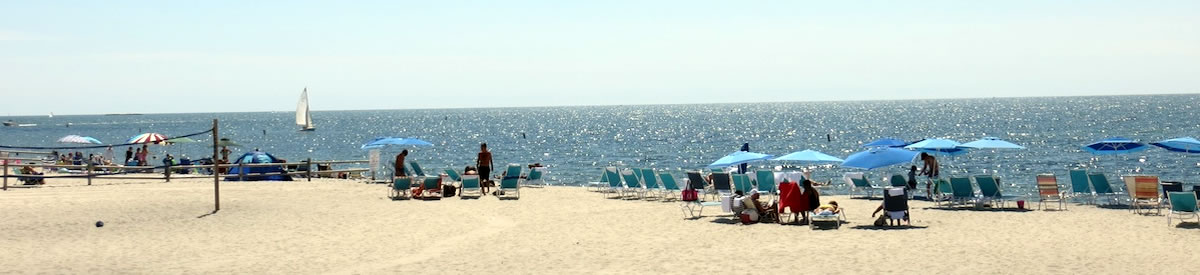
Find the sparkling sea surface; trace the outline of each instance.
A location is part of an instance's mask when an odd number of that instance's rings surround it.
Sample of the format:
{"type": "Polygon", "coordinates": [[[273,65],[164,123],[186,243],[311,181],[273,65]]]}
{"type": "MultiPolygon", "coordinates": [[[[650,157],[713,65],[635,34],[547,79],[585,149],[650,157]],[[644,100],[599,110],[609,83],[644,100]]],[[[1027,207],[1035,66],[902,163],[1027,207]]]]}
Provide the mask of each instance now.
{"type": "MultiPolygon", "coordinates": [[[[998,137],[1028,147],[1024,150],[978,150],[956,157],[939,157],[944,176],[995,174],[1003,177],[1005,185],[1028,195],[1037,173],[1055,173],[1065,185],[1067,169],[1080,168],[1112,174],[1157,174],[1164,179],[1200,184],[1200,154],[1191,155],[1154,148],[1126,155],[1093,156],[1079,147],[1112,135],[1148,142],[1184,136],[1200,137],[1200,95],[1177,95],[829,102],[509,108],[339,111],[313,111],[316,132],[297,132],[293,112],[161,114],[118,116],[94,115],[70,115],[25,117],[9,116],[0,119],[39,124],[33,127],[0,127],[0,146],[71,146],[54,142],[60,137],[72,134],[94,137],[108,144],[118,144],[142,132],[158,132],[172,137],[210,129],[212,118],[220,119],[220,134],[244,145],[235,152],[259,149],[289,160],[336,160],[367,159],[367,151],[359,149],[363,143],[380,136],[414,137],[434,143],[434,147],[389,147],[384,150],[386,160],[402,149],[410,149],[410,157],[432,172],[449,167],[460,169],[473,163],[480,142],[488,142],[497,163],[541,163],[549,167],[551,184],[575,185],[598,179],[603,166],[647,167],[671,171],[682,180],[684,170],[697,170],[749,142],[752,151],[780,156],[795,151],[811,149],[844,158],[876,138],[891,137],[912,141],[924,138],[950,138],[964,143],[985,137],[998,137]]],[[[856,170],[829,165],[811,166],[795,163],[769,161],[756,163],[755,167],[791,169],[800,164],[815,169],[816,179],[840,178],[841,173],[856,170]]],[[[185,154],[197,159],[211,154],[211,148],[202,143],[155,147],[157,153],[185,154]]],[[[868,171],[872,178],[905,172],[898,166],[868,171]]],[[[84,150],[84,154],[101,153],[103,149],[84,150]]],[[[195,139],[211,142],[207,134],[195,139]]]]}

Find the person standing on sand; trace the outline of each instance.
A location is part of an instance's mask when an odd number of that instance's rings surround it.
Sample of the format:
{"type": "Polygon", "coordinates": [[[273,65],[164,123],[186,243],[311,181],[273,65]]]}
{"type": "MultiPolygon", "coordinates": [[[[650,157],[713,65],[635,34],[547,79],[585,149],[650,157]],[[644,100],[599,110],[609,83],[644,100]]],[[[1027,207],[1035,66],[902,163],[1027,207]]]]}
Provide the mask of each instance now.
{"type": "Polygon", "coordinates": [[[105,160],[110,161],[110,162],[115,160],[115,153],[113,148],[110,144],[110,146],[108,146],[105,152],[102,157],[102,164],[104,159],[105,160]]]}
{"type": "Polygon", "coordinates": [[[408,152],[407,150],[402,150],[402,152],[397,155],[394,161],[394,176],[399,177],[408,177],[407,172],[405,168],[405,163],[408,152]]]}
{"type": "Polygon", "coordinates": [[[477,161],[476,165],[477,171],[480,176],[480,178],[486,182],[485,184],[481,184],[482,192],[487,195],[488,187],[492,187],[492,182],[490,178],[490,173],[493,166],[493,158],[488,148],[486,143],[481,143],[480,147],[480,151],[477,155],[477,161]]]}
{"type": "Polygon", "coordinates": [[[229,163],[229,156],[232,151],[227,147],[229,146],[222,146],[222,148],[220,152],[222,157],[221,161],[223,162],[221,163],[229,163]]]}
{"type": "Polygon", "coordinates": [[[928,177],[928,180],[926,184],[926,189],[927,197],[932,197],[932,185],[933,179],[938,177],[940,172],[938,167],[938,163],[935,157],[927,153],[922,152],[920,155],[920,159],[922,160],[923,164],[921,175],[924,175],[928,177]]]}
{"type": "Polygon", "coordinates": [[[125,158],[123,163],[128,164],[133,157],[134,152],[132,147],[128,147],[126,152],[125,153],[125,158]]]}

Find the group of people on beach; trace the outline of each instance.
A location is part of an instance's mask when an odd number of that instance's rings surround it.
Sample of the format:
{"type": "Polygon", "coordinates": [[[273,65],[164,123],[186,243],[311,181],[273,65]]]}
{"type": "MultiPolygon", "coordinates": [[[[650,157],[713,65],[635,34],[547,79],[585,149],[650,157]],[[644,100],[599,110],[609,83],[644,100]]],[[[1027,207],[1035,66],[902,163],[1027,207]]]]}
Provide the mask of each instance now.
{"type": "MultiPolygon", "coordinates": [[[[492,153],[489,151],[487,143],[481,143],[480,150],[477,154],[475,166],[468,166],[464,168],[463,175],[479,175],[481,180],[480,184],[485,194],[489,188],[495,186],[490,177],[492,169],[494,163],[492,153]]],[[[408,171],[406,166],[408,154],[408,150],[403,150],[394,158],[394,177],[409,177],[408,171]]]]}

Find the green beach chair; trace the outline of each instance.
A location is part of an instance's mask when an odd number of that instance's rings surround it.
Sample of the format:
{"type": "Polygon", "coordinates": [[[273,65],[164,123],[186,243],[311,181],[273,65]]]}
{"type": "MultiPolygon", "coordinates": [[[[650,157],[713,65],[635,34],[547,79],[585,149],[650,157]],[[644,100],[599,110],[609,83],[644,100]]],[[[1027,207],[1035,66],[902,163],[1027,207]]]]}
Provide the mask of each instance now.
{"type": "Polygon", "coordinates": [[[852,192],[857,191],[865,194],[865,198],[872,198],[876,190],[883,190],[883,187],[873,185],[867,180],[866,176],[861,173],[852,172],[844,174],[844,179],[850,183],[852,187],[852,192]]]}
{"type": "Polygon", "coordinates": [[[1168,220],[1168,226],[1172,225],[1172,218],[1179,218],[1181,221],[1189,217],[1193,218],[1200,222],[1200,210],[1198,210],[1196,193],[1192,192],[1168,192],[1168,200],[1170,204],[1170,210],[1167,216],[1168,220]]]}
{"type": "Polygon", "coordinates": [[[528,186],[536,185],[540,185],[544,186],[545,182],[543,178],[545,172],[537,167],[531,169],[522,182],[523,185],[528,186]]]}
{"type": "Polygon", "coordinates": [[[756,180],[756,187],[758,191],[773,195],[778,194],[778,182],[776,182],[775,177],[773,172],[768,170],[758,170],[755,172],[756,180]]]}
{"type": "Polygon", "coordinates": [[[640,169],[642,182],[644,183],[645,189],[644,193],[646,197],[656,197],[663,200],[664,194],[663,190],[661,187],[658,182],[659,182],[657,175],[653,169],[649,168],[640,169]]]}
{"type": "Polygon", "coordinates": [[[645,189],[641,182],[641,178],[636,175],[640,174],[637,169],[632,169],[628,168],[621,171],[621,178],[625,181],[625,185],[622,191],[621,197],[626,197],[630,195],[634,198],[641,198],[645,189]]]}
{"type": "Polygon", "coordinates": [[[613,197],[608,197],[606,194],[606,198],[618,198],[620,197],[624,187],[622,181],[618,168],[614,167],[607,167],[605,170],[605,178],[607,181],[607,189],[601,193],[608,194],[613,194],[613,197]]]}
{"type": "Polygon", "coordinates": [[[444,169],[444,171],[450,179],[457,182],[461,182],[463,180],[462,179],[461,175],[457,173],[455,169],[446,168],[448,169],[444,169]]]}
{"type": "Polygon", "coordinates": [[[903,187],[907,189],[907,181],[903,175],[895,174],[890,177],[890,187],[903,187]]]}
{"type": "Polygon", "coordinates": [[[1095,204],[1095,194],[1091,192],[1090,181],[1088,176],[1086,170],[1069,170],[1069,178],[1071,182],[1071,198],[1088,197],[1088,198],[1085,202],[1092,204],[1095,204]]]}
{"type": "Polygon", "coordinates": [[[410,161],[409,163],[411,167],[411,169],[415,176],[419,176],[423,177],[428,176],[423,171],[420,165],[415,161],[410,161]]]}
{"type": "Polygon", "coordinates": [[[423,199],[442,199],[442,191],[440,179],[439,177],[424,177],[422,180],[422,188],[420,198],[423,199]]]}
{"type": "Polygon", "coordinates": [[[405,177],[401,178],[396,178],[393,183],[389,191],[389,197],[394,200],[411,198],[412,178],[405,177]]]}
{"type": "Polygon", "coordinates": [[[674,178],[670,173],[664,171],[659,173],[658,176],[662,184],[664,193],[663,198],[665,200],[669,199],[673,199],[677,200],[681,199],[681,194],[682,190],[674,178]]]}
{"type": "Polygon", "coordinates": [[[748,195],[751,190],[751,184],[749,176],[745,174],[732,174],[732,178],[736,191],[740,191],[744,194],[748,195]]]}
{"type": "Polygon", "coordinates": [[[996,200],[1000,208],[1005,207],[1005,201],[1014,201],[1021,198],[1017,196],[1005,195],[1002,194],[995,177],[990,175],[978,175],[974,177],[979,187],[982,198],[996,200]]]}
{"type": "Polygon", "coordinates": [[[497,197],[501,199],[511,199],[515,200],[520,198],[519,189],[519,183],[522,170],[521,166],[517,164],[509,164],[505,174],[500,183],[497,194],[497,197]]]}
{"type": "Polygon", "coordinates": [[[1108,196],[1111,200],[1111,205],[1119,204],[1119,197],[1122,193],[1115,191],[1105,175],[1102,173],[1092,173],[1088,175],[1089,182],[1092,184],[1094,194],[1097,199],[1101,196],[1108,196]]]}
{"type": "Polygon", "coordinates": [[[484,195],[480,184],[480,179],[478,175],[466,175],[461,177],[461,187],[459,191],[460,199],[475,198],[479,198],[484,195]]]}
{"type": "Polygon", "coordinates": [[[934,189],[935,194],[933,195],[935,204],[939,205],[943,202],[949,202],[953,197],[953,191],[952,186],[948,180],[939,178],[934,181],[935,186],[934,189]]]}
{"type": "Polygon", "coordinates": [[[592,182],[588,182],[586,186],[590,191],[601,192],[605,192],[609,185],[609,181],[607,173],[605,170],[601,170],[601,175],[598,181],[592,182]]]}
{"type": "Polygon", "coordinates": [[[974,187],[971,182],[970,178],[964,177],[951,177],[950,181],[952,192],[952,201],[964,204],[967,204],[975,201],[975,194],[974,187]]]}

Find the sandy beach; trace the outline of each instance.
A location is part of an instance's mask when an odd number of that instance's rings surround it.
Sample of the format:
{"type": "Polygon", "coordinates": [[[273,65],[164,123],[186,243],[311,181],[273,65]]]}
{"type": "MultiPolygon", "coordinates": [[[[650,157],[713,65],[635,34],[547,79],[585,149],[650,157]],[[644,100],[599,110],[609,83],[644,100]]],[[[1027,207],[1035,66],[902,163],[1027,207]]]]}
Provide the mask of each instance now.
{"type": "Polygon", "coordinates": [[[880,201],[831,196],[847,208],[850,223],[839,230],[811,230],[806,226],[783,226],[775,224],[737,225],[716,210],[697,220],[685,219],[675,202],[615,200],[577,187],[523,188],[521,200],[503,201],[489,196],[478,200],[391,201],[384,186],[345,180],[223,183],[222,210],[212,215],[212,180],[195,179],[171,182],[110,180],[91,186],[56,178],[49,186],[0,192],[0,229],[6,253],[0,260],[4,273],[323,273],[346,274],[410,273],[704,273],[816,272],[842,274],[867,273],[1029,273],[1091,273],[1102,274],[1135,273],[1192,274],[1200,272],[1196,263],[1200,232],[1195,223],[1167,227],[1165,217],[1136,215],[1124,210],[1072,204],[1068,211],[991,211],[934,209],[929,202],[912,202],[913,228],[884,230],[870,226],[870,212],[880,201]],[[94,227],[96,221],[105,221],[103,228],[94,227]]]}

